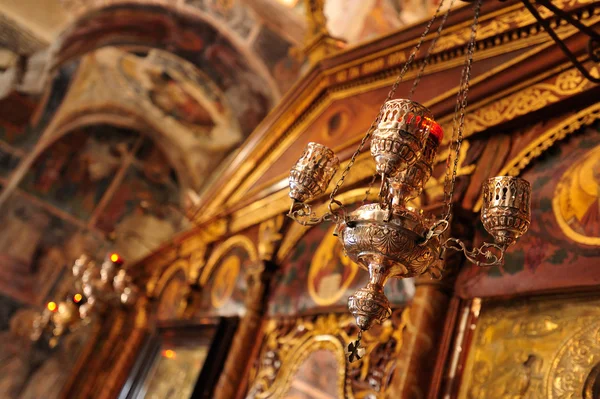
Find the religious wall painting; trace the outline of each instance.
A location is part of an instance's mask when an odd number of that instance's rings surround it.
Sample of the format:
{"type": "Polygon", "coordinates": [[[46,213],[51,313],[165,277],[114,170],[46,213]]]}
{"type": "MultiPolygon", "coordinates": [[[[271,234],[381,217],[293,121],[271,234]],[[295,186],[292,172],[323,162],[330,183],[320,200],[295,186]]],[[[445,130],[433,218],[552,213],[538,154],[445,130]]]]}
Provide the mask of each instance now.
{"type": "MultiPolygon", "coordinates": [[[[158,306],[156,312],[156,318],[160,321],[174,320],[182,317],[184,311],[187,303],[190,288],[186,278],[186,274],[183,270],[178,268],[172,275],[168,276],[168,280],[160,292],[158,300],[158,306]]],[[[166,272],[170,272],[168,268],[166,272]]],[[[172,265],[176,267],[178,265],[172,265]]]]}
{"type": "Polygon", "coordinates": [[[65,64],[56,73],[45,96],[39,102],[33,99],[15,92],[0,100],[0,140],[13,152],[31,151],[56,112],[68,90],[71,79],[78,66],[78,61],[73,61],[65,64]],[[36,114],[36,107],[42,107],[41,111],[36,114]]]}
{"type": "Polygon", "coordinates": [[[20,187],[27,192],[82,220],[89,220],[123,163],[124,156],[132,149],[134,142],[140,137],[137,133],[108,126],[101,125],[82,129],[68,134],[54,143],[38,157],[21,182],[20,187]]]}
{"type": "Polygon", "coordinates": [[[129,166],[122,181],[118,186],[97,219],[97,226],[114,238],[117,251],[123,254],[123,258],[133,261],[147,255],[177,232],[182,230],[186,226],[183,215],[179,210],[180,192],[175,176],[168,164],[153,161],[162,157],[153,149],[143,152],[144,158],[134,160],[129,166]]]}
{"type": "Polygon", "coordinates": [[[17,167],[21,159],[21,157],[13,150],[9,146],[0,146],[0,179],[7,179],[12,171],[17,167]]]}
{"type": "MultiPolygon", "coordinates": [[[[269,315],[287,315],[305,312],[319,308],[324,309],[338,309],[346,306],[348,297],[368,282],[368,272],[361,269],[344,254],[343,248],[338,238],[333,235],[334,227],[326,224],[321,224],[310,229],[291,249],[289,254],[282,263],[269,304],[269,315]]],[[[388,283],[384,289],[392,305],[400,305],[406,303],[414,292],[414,283],[412,279],[395,279],[388,283]]]]}
{"type": "Polygon", "coordinates": [[[554,399],[567,398],[579,398],[590,399],[598,397],[598,380],[597,368],[600,363],[600,348],[597,344],[600,334],[600,317],[597,297],[588,295],[556,298],[543,297],[497,302],[482,302],[478,320],[473,322],[476,326],[464,366],[458,399],[527,398],[531,399],[546,398],[554,399]]]}
{"type": "Polygon", "coordinates": [[[265,115],[271,107],[277,95],[266,77],[255,71],[252,66],[263,61],[256,58],[253,63],[212,25],[194,15],[177,11],[167,12],[163,6],[122,5],[96,11],[70,30],[67,37],[63,37],[61,52],[66,56],[80,55],[100,46],[119,45],[142,45],[159,49],[166,49],[174,55],[188,61],[205,74],[219,87],[232,106],[243,132],[247,135],[265,115]],[[128,28],[135,28],[136,36],[131,35],[128,28]]]}
{"type": "Polygon", "coordinates": [[[200,277],[201,290],[198,308],[198,314],[203,315],[233,316],[241,314],[245,305],[247,290],[247,276],[258,268],[256,247],[250,238],[244,235],[236,235],[215,246],[208,256],[208,259],[200,277]]]}
{"type": "MultiPolygon", "coordinates": [[[[506,253],[504,266],[485,269],[469,266],[463,269],[457,281],[457,293],[467,296],[487,296],[511,294],[532,291],[600,284],[600,276],[595,270],[600,258],[600,219],[596,218],[599,209],[597,165],[600,159],[600,139],[597,125],[586,128],[556,144],[534,160],[530,168],[521,176],[532,183],[532,221],[528,233],[506,253]]],[[[479,223],[475,239],[481,241],[486,235],[479,223]]]]}
{"type": "Polygon", "coordinates": [[[152,50],[146,54],[138,56],[126,53],[120,53],[116,68],[130,87],[147,101],[148,111],[155,116],[176,122],[192,134],[205,149],[227,149],[242,138],[231,108],[221,89],[204,73],[188,62],[164,51],[152,50]]]}
{"type": "Polygon", "coordinates": [[[0,211],[0,222],[3,227],[0,231],[0,261],[2,268],[0,275],[0,284],[3,290],[27,303],[33,303],[44,298],[54,289],[54,285],[68,265],[85,252],[93,256],[99,255],[108,248],[101,234],[81,228],[53,213],[19,193],[14,193],[0,211]]]}
{"type": "Polygon", "coordinates": [[[250,33],[257,24],[256,16],[249,6],[238,0],[186,0],[186,4],[205,12],[210,16],[226,23],[226,29],[231,30],[241,38],[247,38],[250,33]]]}
{"type": "Polygon", "coordinates": [[[299,74],[302,63],[289,55],[293,48],[291,43],[273,31],[268,26],[264,25],[261,28],[253,44],[253,48],[265,62],[271,73],[275,79],[282,93],[285,93],[295,82],[299,74]]]}

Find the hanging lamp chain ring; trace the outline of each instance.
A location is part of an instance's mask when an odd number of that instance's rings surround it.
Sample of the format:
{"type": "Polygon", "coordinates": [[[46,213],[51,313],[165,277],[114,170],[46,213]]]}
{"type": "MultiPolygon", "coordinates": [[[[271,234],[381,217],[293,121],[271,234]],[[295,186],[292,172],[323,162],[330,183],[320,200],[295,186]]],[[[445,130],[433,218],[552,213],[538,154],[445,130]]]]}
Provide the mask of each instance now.
{"type": "Polygon", "coordinates": [[[458,167],[460,150],[463,138],[464,124],[465,115],[467,104],[467,97],[469,89],[469,83],[471,75],[471,69],[476,43],[476,36],[481,5],[481,0],[478,0],[475,6],[473,22],[471,28],[471,34],[467,49],[467,53],[463,70],[462,69],[461,78],[453,120],[453,139],[450,145],[454,144],[454,151],[449,151],[447,160],[446,177],[444,187],[444,200],[446,211],[443,219],[449,222],[452,214],[452,202],[455,186],[458,167]],[[451,166],[453,155],[454,157],[452,167],[451,166]]]}
{"type": "Polygon", "coordinates": [[[330,206],[334,201],[334,197],[343,185],[345,179],[365,145],[370,138],[373,132],[380,121],[383,113],[383,110],[387,102],[391,100],[395,94],[406,73],[413,62],[431,28],[432,24],[437,18],[444,0],[442,0],[438,6],[433,16],[429,21],[425,29],[401,70],[380,109],[377,116],[368,129],[365,135],[342,173],[330,195],[330,206]]]}

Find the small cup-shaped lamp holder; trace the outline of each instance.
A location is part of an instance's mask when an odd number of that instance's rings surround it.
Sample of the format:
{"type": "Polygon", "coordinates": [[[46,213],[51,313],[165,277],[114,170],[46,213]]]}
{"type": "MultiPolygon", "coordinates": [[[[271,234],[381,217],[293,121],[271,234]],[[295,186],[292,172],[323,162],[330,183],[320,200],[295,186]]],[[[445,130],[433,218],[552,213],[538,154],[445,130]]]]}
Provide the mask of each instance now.
{"type": "Polygon", "coordinates": [[[483,190],[483,205],[481,215],[481,219],[487,232],[493,236],[496,244],[507,247],[515,243],[518,238],[528,231],[531,219],[530,201],[531,193],[531,187],[530,183],[523,179],[517,177],[507,176],[499,176],[487,180],[484,185],[483,190]]]}
{"type": "Polygon", "coordinates": [[[332,150],[325,146],[314,142],[310,142],[299,159],[290,171],[289,180],[290,191],[289,196],[295,201],[302,203],[309,201],[324,193],[339,167],[339,161],[332,150]]]}
{"type": "Polygon", "coordinates": [[[433,115],[427,108],[413,101],[405,99],[396,99],[385,102],[382,112],[381,120],[373,133],[371,144],[371,155],[375,160],[377,173],[392,178],[417,162],[425,145],[426,138],[430,127],[428,121],[433,121],[433,115]]]}
{"type": "Polygon", "coordinates": [[[418,197],[421,193],[425,185],[431,176],[437,150],[443,138],[443,131],[440,125],[432,120],[426,120],[429,130],[429,134],[424,148],[420,157],[414,164],[394,177],[390,178],[389,185],[391,199],[393,208],[397,210],[403,210],[407,202],[418,197]]]}

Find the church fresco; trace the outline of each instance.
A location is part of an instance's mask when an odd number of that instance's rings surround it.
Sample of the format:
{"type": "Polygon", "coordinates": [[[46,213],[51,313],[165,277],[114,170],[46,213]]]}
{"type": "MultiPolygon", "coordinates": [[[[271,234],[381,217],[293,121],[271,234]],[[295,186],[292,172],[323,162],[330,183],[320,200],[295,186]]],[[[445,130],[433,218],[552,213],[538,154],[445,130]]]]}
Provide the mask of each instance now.
{"type": "Polygon", "coordinates": [[[9,176],[11,172],[15,169],[20,161],[20,157],[8,148],[4,147],[0,147],[0,178],[5,178],[9,176]]]}
{"type": "Polygon", "coordinates": [[[250,33],[257,24],[257,19],[253,11],[245,4],[238,0],[221,1],[209,0],[186,0],[187,4],[200,10],[206,13],[210,16],[226,23],[229,28],[243,38],[247,38],[250,33]]]}
{"type": "Polygon", "coordinates": [[[240,128],[234,120],[235,116],[228,101],[219,87],[205,74],[191,65],[178,58],[163,51],[152,50],[144,57],[123,53],[114,53],[118,57],[117,68],[129,87],[150,104],[151,110],[182,125],[185,129],[189,131],[207,148],[227,148],[241,140],[240,128]]]}
{"type": "Polygon", "coordinates": [[[92,231],[87,231],[62,218],[33,202],[29,198],[17,193],[12,196],[0,211],[0,221],[3,227],[0,231],[0,261],[2,268],[0,275],[0,285],[3,291],[27,303],[34,303],[42,300],[53,290],[55,282],[59,279],[67,266],[84,252],[94,255],[99,255],[107,248],[102,236],[92,231]]]}
{"type": "Polygon", "coordinates": [[[123,131],[116,128],[104,126],[97,126],[69,134],[54,144],[38,157],[34,164],[28,171],[20,186],[25,191],[47,201],[56,207],[82,220],[88,220],[106,192],[116,173],[120,169],[125,156],[139,136],[131,131],[123,131]]]}
{"type": "MultiPolygon", "coordinates": [[[[600,136],[598,132],[600,126],[596,124],[581,131],[550,148],[523,173],[523,177],[532,183],[532,221],[528,233],[521,238],[518,244],[508,250],[503,268],[480,269],[474,266],[468,266],[462,270],[457,282],[457,292],[463,296],[489,296],[548,290],[563,287],[579,287],[600,284],[598,277],[594,272],[600,253],[599,185],[600,181],[600,136]]],[[[480,225],[477,235],[479,241],[486,237],[480,225]]]]}
{"type": "Polygon", "coordinates": [[[204,73],[218,86],[230,103],[239,120],[243,132],[247,135],[267,113],[278,94],[268,78],[255,70],[253,66],[263,62],[255,57],[252,62],[219,31],[208,23],[199,21],[197,17],[176,12],[166,12],[162,7],[147,5],[118,5],[95,11],[82,20],[63,37],[61,51],[65,58],[77,56],[102,46],[113,45],[142,45],[159,49],[168,49],[173,55],[188,61],[204,73]],[[129,35],[127,27],[134,27],[136,35],[129,35]]]}
{"type": "Polygon", "coordinates": [[[247,289],[245,278],[245,272],[251,267],[253,262],[249,253],[242,246],[234,246],[222,255],[215,265],[212,273],[207,283],[203,287],[201,296],[199,309],[203,309],[203,313],[215,315],[238,315],[244,307],[244,301],[247,289]]]}
{"type": "Polygon", "coordinates": [[[136,156],[126,170],[122,179],[117,185],[102,211],[98,213],[96,226],[117,241],[115,249],[126,259],[133,261],[146,255],[185,226],[184,217],[179,210],[180,193],[176,177],[163,155],[150,141],[146,141],[141,147],[136,156]]]}

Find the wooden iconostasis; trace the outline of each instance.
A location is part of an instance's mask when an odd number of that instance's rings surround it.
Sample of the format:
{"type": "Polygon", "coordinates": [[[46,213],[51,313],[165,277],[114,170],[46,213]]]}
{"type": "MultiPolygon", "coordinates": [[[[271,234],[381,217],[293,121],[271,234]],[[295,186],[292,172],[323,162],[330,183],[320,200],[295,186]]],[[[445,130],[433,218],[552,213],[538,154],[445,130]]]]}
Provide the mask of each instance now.
{"type": "MultiPolygon", "coordinates": [[[[204,194],[187,205],[186,214],[192,221],[183,231],[128,268],[144,294],[133,309],[115,309],[86,335],[87,340],[71,352],[73,369],[63,375],[62,395],[69,398],[164,397],[166,391],[194,397],[320,399],[343,398],[467,398],[471,399],[540,398],[600,398],[600,318],[597,291],[600,275],[600,88],[583,77],[544,33],[519,2],[484,2],[465,122],[465,137],[459,155],[451,234],[475,246],[489,239],[479,221],[482,181],[494,175],[521,176],[532,183],[532,223],[529,232],[509,250],[503,267],[483,269],[465,263],[462,255],[448,254],[443,279],[421,278],[389,281],[385,289],[393,310],[391,318],[362,335],[366,353],[358,363],[347,363],[345,351],[359,332],[346,308],[347,297],[367,282],[367,273],[347,258],[329,223],[306,228],[285,217],[290,205],[286,180],[289,169],[307,143],[314,140],[335,149],[343,168],[376,115],[393,81],[425,26],[419,24],[324,59],[309,69],[266,117],[266,104],[277,96],[261,92],[263,84],[252,84],[257,107],[251,114],[233,113],[231,86],[215,87],[214,101],[224,103],[208,116],[200,112],[185,116],[168,99],[178,86],[189,87],[187,78],[167,55],[156,52],[169,76],[146,71],[147,61],[109,49],[85,60],[91,77],[113,69],[101,67],[117,60],[134,96],[121,99],[132,113],[131,102],[143,101],[149,111],[143,127],[163,126],[151,134],[177,176],[177,193],[206,182],[204,194]],[[183,160],[176,156],[187,143],[178,132],[189,133],[188,124],[220,151],[213,160],[222,160],[231,144],[253,130],[238,152],[219,170],[196,174],[201,152],[183,160]],[[164,90],[148,90],[144,73],[164,90]],[[233,136],[220,135],[219,125],[233,136]]],[[[431,178],[415,204],[433,215],[440,210],[456,90],[470,28],[471,8],[464,5],[449,16],[447,34],[440,38],[415,99],[429,107],[447,132],[431,178]]],[[[361,153],[337,198],[350,208],[362,204],[375,168],[367,151],[361,153]]],[[[599,22],[594,2],[575,0],[564,3],[594,27],[599,22]]],[[[561,34],[583,59],[587,41],[573,28],[565,27],[561,34]]],[[[398,89],[398,96],[408,93],[417,69],[410,69],[398,89]]],[[[235,82],[211,77],[222,84],[251,84],[252,74],[241,74],[235,82]]],[[[328,193],[313,203],[318,214],[326,208],[328,193]]],[[[36,176],[23,179],[23,187],[37,190],[36,176]]],[[[77,37],[65,44],[66,51],[77,52],[77,37]]],[[[67,120],[78,112],[67,108],[61,111],[67,120]]],[[[86,211],[88,202],[74,206],[74,212],[86,211]]],[[[193,78],[196,84],[207,88],[200,75],[193,78]]],[[[595,74],[599,66],[586,61],[595,74]]]]}

